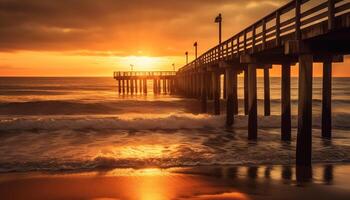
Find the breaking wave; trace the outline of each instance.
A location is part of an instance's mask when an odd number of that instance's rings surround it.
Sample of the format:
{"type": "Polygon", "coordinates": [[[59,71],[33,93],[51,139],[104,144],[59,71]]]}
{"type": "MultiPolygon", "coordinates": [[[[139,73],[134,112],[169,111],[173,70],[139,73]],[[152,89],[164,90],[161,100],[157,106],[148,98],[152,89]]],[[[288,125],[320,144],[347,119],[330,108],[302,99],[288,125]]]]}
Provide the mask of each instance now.
{"type": "MultiPolygon", "coordinates": [[[[48,117],[19,117],[0,119],[0,130],[4,131],[17,130],[49,130],[72,129],[72,130],[83,129],[106,130],[106,129],[123,130],[166,130],[189,129],[210,129],[225,128],[225,115],[215,116],[203,114],[198,115],[192,114],[170,114],[168,115],[137,115],[133,117],[123,117],[122,115],[113,117],[83,116],[78,117],[74,116],[48,117]]],[[[337,113],[333,115],[333,128],[346,129],[350,128],[350,114],[346,113],[337,113]]],[[[259,116],[258,121],[259,128],[276,128],[280,127],[280,116],[274,115],[269,117],[259,116]]],[[[234,127],[237,128],[247,128],[247,116],[236,116],[234,127]]],[[[321,116],[314,116],[313,121],[313,128],[320,128],[321,124],[321,116]]],[[[292,127],[297,127],[297,116],[292,116],[292,127]]]]}

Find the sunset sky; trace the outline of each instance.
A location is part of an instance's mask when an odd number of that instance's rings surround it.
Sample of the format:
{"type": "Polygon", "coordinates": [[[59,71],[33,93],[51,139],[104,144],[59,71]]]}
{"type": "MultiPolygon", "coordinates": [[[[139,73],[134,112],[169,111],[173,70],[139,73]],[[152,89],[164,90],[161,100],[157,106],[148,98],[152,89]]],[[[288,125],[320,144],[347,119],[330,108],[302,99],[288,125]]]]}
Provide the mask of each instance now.
{"type": "MultiPolygon", "coordinates": [[[[223,14],[223,39],[229,38],[244,28],[287,2],[286,0],[185,0],[63,0],[0,0],[0,76],[110,76],[114,70],[129,70],[131,64],[135,65],[135,70],[172,70],[172,62],[178,68],[184,65],[185,61],[184,51],[190,51],[190,60],[193,59],[193,41],[199,41],[199,55],[217,43],[217,25],[213,21],[218,12],[223,14]]],[[[334,65],[334,76],[350,76],[350,71],[347,67],[350,63],[350,59],[346,58],[346,63],[334,65]]],[[[315,65],[315,77],[322,74],[320,65],[315,65]]],[[[279,76],[279,66],[272,70],[272,76],[279,76]]],[[[294,76],[297,71],[293,70],[294,76]]]]}

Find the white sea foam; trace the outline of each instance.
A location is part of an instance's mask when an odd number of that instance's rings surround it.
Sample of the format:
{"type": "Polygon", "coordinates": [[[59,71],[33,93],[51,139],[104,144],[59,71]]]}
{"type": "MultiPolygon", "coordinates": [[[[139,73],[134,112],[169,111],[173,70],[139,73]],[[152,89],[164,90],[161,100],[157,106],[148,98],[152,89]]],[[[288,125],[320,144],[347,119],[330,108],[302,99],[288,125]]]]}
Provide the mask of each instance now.
{"type": "MultiPolygon", "coordinates": [[[[101,117],[95,116],[72,116],[50,117],[46,116],[42,117],[29,117],[7,118],[0,119],[0,130],[24,130],[41,129],[45,130],[76,129],[97,129],[101,130],[108,129],[133,130],[143,130],[162,129],[166,130],[187,129],[212,129],[225,127],[225,115],[220,116],[187,114],[170,114],[168,115],[137,115],[132,117],[116,116],[112,117],[108,116],[101,117]]],[[[275,115],[270,117],[259,116],[258,121],[258,126],[261,128],[276,128],[280,127],[280,116],[275,115]]],[[[333,128],[347,129],[350,128],[350,115],[346,113],[338,113],[333,116],[333,128]]],[[[236,116],[234,127],[237,128],[247,128],[247,116],[236,116]]],[[[313,127],[318,128],[321,126],[321,116],[313,116],[313,127]]],[[[297,127],[297,117],[292,115],[292,127],[297,127]]]]}

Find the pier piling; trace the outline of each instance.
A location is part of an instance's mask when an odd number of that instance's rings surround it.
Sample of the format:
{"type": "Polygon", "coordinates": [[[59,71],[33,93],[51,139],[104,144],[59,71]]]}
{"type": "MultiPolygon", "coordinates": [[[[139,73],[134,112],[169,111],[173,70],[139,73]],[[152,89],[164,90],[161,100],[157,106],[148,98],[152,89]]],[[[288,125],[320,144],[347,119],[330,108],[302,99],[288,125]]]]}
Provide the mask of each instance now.
{"type": "Polygon", "coordinates": [[[312,136],[312,79],[313,59],[313,55],[299,55],[299,78],[298,111],[298,125],[297,142],[296,157],[296,161],[297,165],[311,165],[312,136]]]}
{"type": "Polygon", "coordinates": [[[291,101],[290,92],[291,88],[290,87],[290,63],[283,63],[281,69],[282,72],[281,77],[281,139],[284,141],[290,141],[291,139],[291,108],[290,99],[291,101]]]}
{"type": "Polygon", "coordinates": [[[248,93],[249,91],[248,98],[248,107],[249,105],[248,112],[248,139],[251,140],[256,140],[257,138],[257,85],[256,68],[257,68],[256,64],[249,64],[248,67],[248,93]]]}
{"type": "Polygon", "coordinates": [[[233,79],[234,79],[232,67],[231,69],[230,67],[225,69],[225,76],[223,77],[227,77],[224,80],[226,83],[223,85],[227,88],[223,91],[226,91],[226,104],[227,102],[226,109],[226,125],[228,126],[232,126],[234,122],[234,97],[233,93],[234,87],[233,88],[234,83],[233,79]]]}
{"type": "Polygon", "coordinates": [[[249,106],[248,99],[248,72],[247,68],[245,68],[244,73],[244,88],[243,86],[244,90],[244,111],[245,115],[248,115],[248,106],[249,108],[248,104],[249,106]]]}
{"type": "Polygon", "coordinates": [[[214,115],[220,115],[220,82],[219,77],[220,77],[216,71],[212,71],[212,83],[213,89],[212,87],[213,92],[214,106],[214,115]]]}
{"type": "Polygon", "coordinates": [[[322,137],[324,138],[331,139],[332,135],[331,130],[332,125],[331,114],[331,104],[332,84],[332,61],[330,58],[323,62],[323,78],[322,99],[322,137]]]}
{"type": "Polygon", "coordinates": [[[265,66],[264,69],[264,115],[266,116],[270,116],[270,85],[269,68],[272,66],[265,66]]]}

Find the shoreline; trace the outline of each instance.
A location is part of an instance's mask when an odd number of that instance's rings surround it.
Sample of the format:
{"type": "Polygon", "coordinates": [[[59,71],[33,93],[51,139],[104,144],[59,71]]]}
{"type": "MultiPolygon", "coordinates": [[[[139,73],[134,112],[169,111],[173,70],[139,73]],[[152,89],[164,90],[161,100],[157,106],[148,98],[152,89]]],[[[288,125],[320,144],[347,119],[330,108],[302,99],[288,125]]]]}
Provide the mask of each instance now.
{"type": "Polygon", "coordinates": [[[100,171],[73,173],[60,172],[56,173],[39,172],[21,173],[10,173],[0,174],[0,193],[4,199],[129,199],[150,199],[154,200],[161,199],[232,199],[299,199],[309,195],[313,198],[324,199],[346,199],[350,194],[350,163],[327,163],[325,164],[315,164],[311,168],[298,168],[293,165],[289,166],[285,165],[218,166],[182,167],[164,169],[156,168],[133,169],[127,168],[120,168],[108,171],[100,171]]]}

